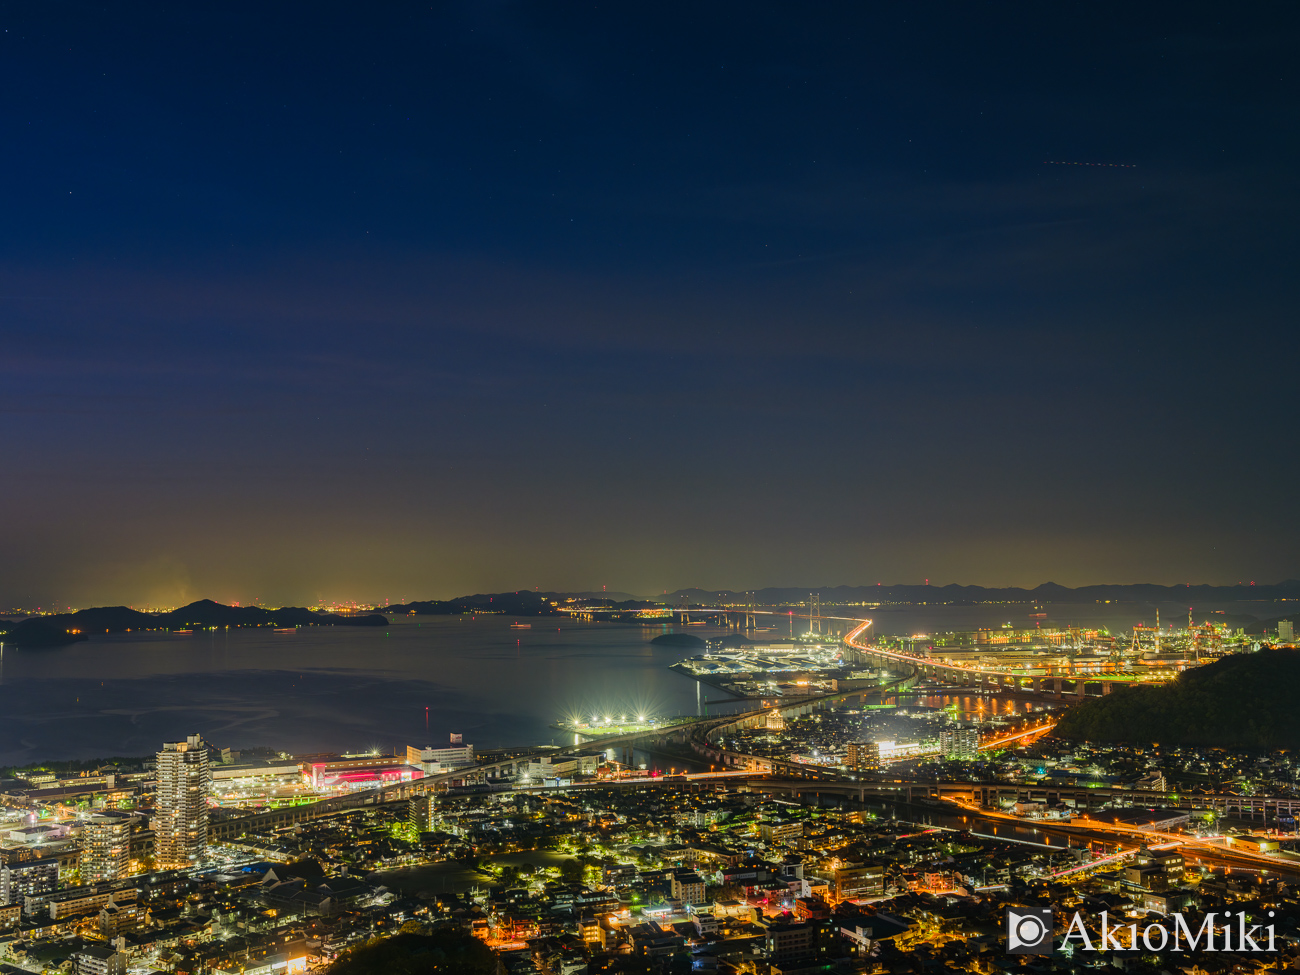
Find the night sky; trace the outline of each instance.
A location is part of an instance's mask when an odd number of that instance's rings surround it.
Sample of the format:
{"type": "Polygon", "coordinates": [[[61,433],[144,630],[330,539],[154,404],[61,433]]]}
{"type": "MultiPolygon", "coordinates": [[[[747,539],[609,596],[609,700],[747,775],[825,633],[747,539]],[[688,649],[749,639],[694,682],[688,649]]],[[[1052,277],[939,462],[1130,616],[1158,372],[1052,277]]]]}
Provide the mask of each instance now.
{"type": "Polygon", "coordinates": [[[1298,575],[1296,408],[1300,10],[1293,4],[773,4],[746,3],[8,4],[0,13],[0,411],[0,605],[425,598],[518,588],[624,590],[914,582],[1003,584],[1276,580],[1298,575]]]}

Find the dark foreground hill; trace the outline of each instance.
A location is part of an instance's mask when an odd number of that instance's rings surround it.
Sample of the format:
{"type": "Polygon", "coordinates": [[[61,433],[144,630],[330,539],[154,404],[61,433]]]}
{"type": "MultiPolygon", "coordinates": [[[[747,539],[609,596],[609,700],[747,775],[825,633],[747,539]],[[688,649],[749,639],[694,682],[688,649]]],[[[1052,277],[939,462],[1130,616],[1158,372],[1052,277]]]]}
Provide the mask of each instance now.
{"type": "Polygon", "coordinates": [[[1140,685],[1118,690],[1107,697],[1087,701],[1070,710],[1058,724],[1055,733],[1058,737],[1086,740],[1270,748],[1300,748],[1300,650],[1265,649],[1255,653],[1235,655],[1182,673],[1175,681],[1161,686],[1140,685]]]}
{"type": "Polygon", "coordinates": [[[330,967],[329,975],[493,975],[498,970],[496,957],[483,941],[458,931],[440,929],[429,935],[403,933],[352,949],[330,967]]]}
{"type": "Polygon", "coordinates": [[[15,623],[0,624],[5,642],[27,647],[47,647],[64,645],[87,638],[89,634],[150,630],[261,626],[288,627],[326,625],[359,626],[387,626],[388,620],[381,613],[359,616],[319,613],[300,607],[265,608],[229,606],[209,600],[201,600],[168,613],[145,613],[125,607],[103,607],[28,619],[15,623]]]}

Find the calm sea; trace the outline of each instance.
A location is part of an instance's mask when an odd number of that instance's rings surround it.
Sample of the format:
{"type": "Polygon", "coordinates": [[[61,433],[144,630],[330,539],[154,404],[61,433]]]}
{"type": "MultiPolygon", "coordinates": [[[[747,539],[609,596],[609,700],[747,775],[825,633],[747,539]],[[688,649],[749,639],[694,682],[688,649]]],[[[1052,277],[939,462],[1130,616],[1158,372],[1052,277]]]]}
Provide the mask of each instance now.
{"type": "MultiPolygon", "coordinates": [[[[667,668],[694,651],[650,646],[650,640],[666,628],[533,619],[531,629],[511,629],[509,617],[483,616],[401,619],[384,628],[319,627],[283,634],[262,630],[104,635],[57,650],[22,650],[6,646],[0,653],[0,766],[47,759],[144,755],[196,731],[216,745],[237,748],[265,746],[293,753],[354,750],[446,742],[453,732],[480,748],[573,741],[549,725],[572,715],[695,714],[738,707],[721,703],[723,695],[667,668]]],[[[910,633],[1011,623],[1031,626],[1026,607],[912,607],[873,613],[880,633],[910,633]]],[[[1049,621],[1121,627],[1155,619],[1153,606],[1054,608],[1049,621]]],[[[1179,606],[1161,607],[1162,620],[1178,621],[1179,606]]],[[[1271,606],[1242,609],[1263,618],[1276,614],[1271,606]]],[[[704,637],[718,631],[690,626],[690,633],[704,637]]]]}

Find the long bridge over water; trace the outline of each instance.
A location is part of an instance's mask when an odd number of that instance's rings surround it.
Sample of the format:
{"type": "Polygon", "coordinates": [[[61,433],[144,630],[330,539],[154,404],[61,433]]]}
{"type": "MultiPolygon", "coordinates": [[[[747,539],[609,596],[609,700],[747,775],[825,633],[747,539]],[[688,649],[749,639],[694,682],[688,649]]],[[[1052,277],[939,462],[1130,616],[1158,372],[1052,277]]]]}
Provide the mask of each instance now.
{"type": "MultiPolygon", "coordinates": [[[[899,674],[879,687],[849,689],[731,715],[706,717],[689,723],[590,740],[579,751],[629,751],[635,746],[673,743],[687,746],[722,770],[713,777],[736,781],[745,774],[745,789],[778,793],[833,795],[860,802],[876,800],[910,803],[918,801],[953,801],[988,808],[1015,801],[1069,801],[1077,807],[1090,809],[1119,798],[1178,808],[1208,809],[1267,820],[1269,814],[1294,813],[1300,801],[1286,798],[1198,794],[1190,795],[1101,788],[1026,785],[978,782],[934,783],[862,778],[831,769],[738,752],[725,746],[727,731],[766,726],[850,699],[885,698],[910,688],[920,679],[940,680],[981,694],[1017,693],[1058,700],[1108,694],[1117,679],[1102,675],[1079,675],[1072,678],[1031,676],[920,657],[871,645],[865,635],[872,621],[855,619],[856,625],[844,638],[846,653],[857,662],[899,674]]],[[[316,803],[212,822],[209,835],[217,842],[251,832],[267,832],[303,821],[440,791],[454,785],[511,784],[541,753],[519,755],[488,764],[430,775],[418,780],[327,799],[316,803]]],[[[631,786],[633,781],[579,783],[571,788],[631,786]]],[[[653,787],[680,785],[682,778],[634,784],[653,787]]],[[[1047,728],[1037,728],[1023,734],[1041,733],[1047,728]]]]}

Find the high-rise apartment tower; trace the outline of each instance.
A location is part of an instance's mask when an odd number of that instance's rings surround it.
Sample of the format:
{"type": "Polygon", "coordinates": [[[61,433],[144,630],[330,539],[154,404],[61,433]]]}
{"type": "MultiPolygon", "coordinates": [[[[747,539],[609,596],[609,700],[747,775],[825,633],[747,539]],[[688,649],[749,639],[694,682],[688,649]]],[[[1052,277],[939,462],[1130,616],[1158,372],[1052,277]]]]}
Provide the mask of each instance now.
{"type": "Polygon", "coordinates": [[[80,858],[80,872],[82,883],[89,884],[126,878],[129,874],[131,835],[131,820],[126,817],[117,818],[95,817],[86,822],[82,831],[82,846],[80,858]]]}
{"type": "Polygon", "coordinates": [[[878,743],[870,741],[850,742],[847,749],[847,766],[854,771],[877,771],[881,769],[880,749],[878,743]]]}
{"type": "Polygon", "coordinates": [[[206,853],[208,818],[208,798],[211,780],[208,746],[198,734],[189,736],[185,742],[167,743],[157,755],[157,787],[156,812],[151,822],[155,838],[155,857],[158,867],[164,869],[185,867],[203,859],[206,853]]]}
{"type": "Polygon", "coordinates": [[[978,756],[980,745],[980,735],[977,728],[952,728],[941,731],[939,737],[939,748],[941,756],[963,759],[970,759],[978,756]]]}

